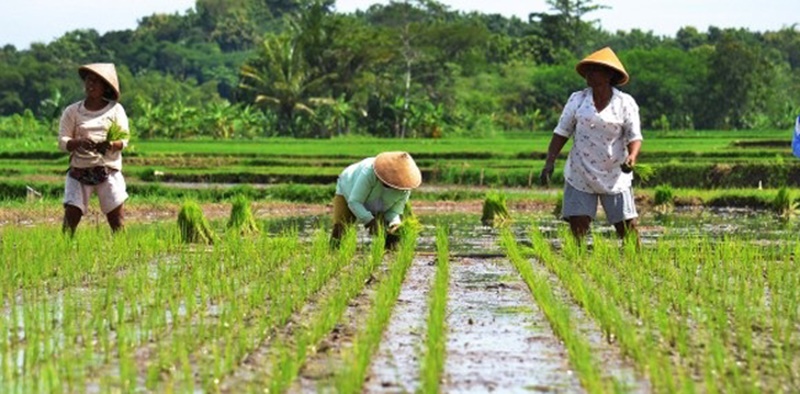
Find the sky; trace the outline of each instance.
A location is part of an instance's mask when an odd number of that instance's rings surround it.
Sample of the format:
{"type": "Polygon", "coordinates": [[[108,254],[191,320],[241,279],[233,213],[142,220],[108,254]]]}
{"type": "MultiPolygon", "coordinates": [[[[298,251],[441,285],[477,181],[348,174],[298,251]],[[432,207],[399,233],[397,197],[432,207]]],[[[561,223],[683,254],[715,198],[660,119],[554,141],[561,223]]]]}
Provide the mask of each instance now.
{"type": "MultiPolygon", "coordinates": [[[[598,20],[603,29],[613,32],[620,30],[627,31],[636,28],[659,35],[672,36],[683,26],[693,26],[703,33],[709,26],[743,28],[753,31],[774,31],[797,24],[800,29],[800,17],[797,0],[595,0],[594,4],[604,5],[611,8],[590,13],[585,16],[588,20],[598,20]]],[[[19,50],[27,49],[32,42],[47,43],[72,30],[93,28],[102,34],[112,30],[135,29],[140,18],[157,13],[182,13],[194,7],[195,0],[119,0],[113,1],[83,0],[5,0],[0,15],[0,47],[11,44],[19,50]]],[[[438,0],[454,10],[501,14],[508,17],[517,16],[524,21],[531,12],[551,12],[545,0],[438,0]]],[[[336,0],[336,10],[340,12],[352,12],[358,9],[365,9],[374,3],[388,4],[389,0],[336,0]]]]}

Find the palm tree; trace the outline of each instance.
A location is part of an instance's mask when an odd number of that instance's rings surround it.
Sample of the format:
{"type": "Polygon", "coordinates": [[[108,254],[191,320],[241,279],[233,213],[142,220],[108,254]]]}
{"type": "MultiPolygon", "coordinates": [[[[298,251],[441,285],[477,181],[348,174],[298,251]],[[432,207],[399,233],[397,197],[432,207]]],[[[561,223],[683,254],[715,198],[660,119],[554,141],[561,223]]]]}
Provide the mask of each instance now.
{"type": "Polygon", "coordinates": [[[313,70],[307,63],[298,49],[297,40],[293,37],[282,35],[266,37],[257,51],[258,58],[242,66],[240,88],[254,92],[254,102],[258,105],[262,105],[273,108],[278,113],[278,127],[281,134],[287,133],[295,136],[294,123],[296,113],[304,113],[310,116],[314,116],[313,106],[327,104],[335,101],[329,98],[309,97],[312,92],[334,75],[328,74],[315,77],[313,70]]]}

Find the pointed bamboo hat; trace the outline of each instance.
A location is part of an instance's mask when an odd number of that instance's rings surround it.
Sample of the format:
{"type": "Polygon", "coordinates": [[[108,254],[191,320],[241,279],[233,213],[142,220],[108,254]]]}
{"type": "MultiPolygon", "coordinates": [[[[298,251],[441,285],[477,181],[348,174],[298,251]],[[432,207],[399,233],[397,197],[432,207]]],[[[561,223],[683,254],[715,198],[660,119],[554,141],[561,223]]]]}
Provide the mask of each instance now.
{"type": "Polygon", "coordinates": [[[115,67],[113,63],[93,63],[81,66],[78,70],[81,79],[85,79],[88,72],[91,72],[97,75],[105,81],[112,89],[114,94],[113,97],[107,97],[107,98],[115,101],[119,99],[120,95],[119,82],[115,67]]]}
{"type": "Polygon", "coordinates": [[[409,190],[414,189],[420,186],[422,180],[420,171],[410,154],[406,152],[385,152],[376,156],[374,167],[376,176],[385,184],[395,189],[402,190],[409,190]]]}
{"type": "Polygon", "coordinates": [[[610,84],[619,86],[627,84],[629,76],[624,67],[616,55],[610,47],[606,47],[587,56],[576,65],[576,70],[584,79],[586,75],[586,71],[585,67],[590,64],[596,64],[608,67],[615,71],[618,75],[612,79],[610,84]]]}

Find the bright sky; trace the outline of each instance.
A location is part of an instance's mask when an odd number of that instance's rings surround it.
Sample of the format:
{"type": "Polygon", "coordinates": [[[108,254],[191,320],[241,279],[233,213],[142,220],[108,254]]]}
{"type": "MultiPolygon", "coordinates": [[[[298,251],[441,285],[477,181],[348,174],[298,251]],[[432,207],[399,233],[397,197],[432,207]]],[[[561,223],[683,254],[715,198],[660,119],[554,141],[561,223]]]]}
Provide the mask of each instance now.
{"type": "MultiPolygon", "coordinates": [[[[800,29],[800,17],[797,0],[595,0],[595,4],[607,5],[612,9],[598,11],[588,14],[586,18],[599,20],[601,27],[608,31],[639,29],[661,35],[673,36],[681,26],[693,26],[703,33],[709,26],[746,28],[752,31],[774,31],[797,24],[800,29]]],[[[134,29],[141,18],[156,13],[183,13],[194,6],[196,0],[124,0],[120,1],[74,0],[5,0],[0,17],[0,47],[10,43],[20,50],[28,48],[32,42],[47,43],[74,29],[93,28],[101,34],[111,30],[134,29]]],[[[507,16],[517,16],[525,21],[529,12],[550,12],[545,0],[438,0],[455,10],[497,13],[507,16]]],[[[389,0],[337,0],[337,12],[348,12],[366,8],[375,3],[388,4],[389,0]]]]}

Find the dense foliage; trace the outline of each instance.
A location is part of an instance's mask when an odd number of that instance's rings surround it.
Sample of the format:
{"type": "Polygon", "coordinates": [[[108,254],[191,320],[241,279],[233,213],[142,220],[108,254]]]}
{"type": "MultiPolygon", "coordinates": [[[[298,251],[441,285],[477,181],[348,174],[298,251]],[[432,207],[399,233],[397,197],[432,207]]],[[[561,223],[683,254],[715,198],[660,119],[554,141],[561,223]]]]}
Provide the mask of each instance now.
{"type": "Polygon", "coordinates": [[[532,13],[527,21],[490,14],[458,12],[432,0],[393,2],[350,14],[336,12],[334,0],[197,0],[195,7],[182,14],[156,14],[142,19],[135,30],[112,31],[102,35],[93,30],[74,30],[49,43],[37,43],[22,51],[9,44],[0,49],[0,136],[51,136],[64,106],[83,97],[75,69],[82,63],[108,61],[117,65],[123,92],[122,100],[138,138],[183,138],[206,135],[224,139],[264,136],[329,137],[348,133],[391,137],[489,136],[497,130],[547,130],[553,127],[570,92],[585,85],[573,69],[577,59],[608,44],[616,51],[633,78],[624,88],[640,103],[643,127],[653,130],[684,129],[742,129],[789,128],[800,109],[800,30],[795,26],[764,32],[710,27],[705,33],[687,25],[671,37],[640,30],[608,32],[599,28],[590,13],[604,6],[589,0],[548,0],[550,13],[532,13]]]}

